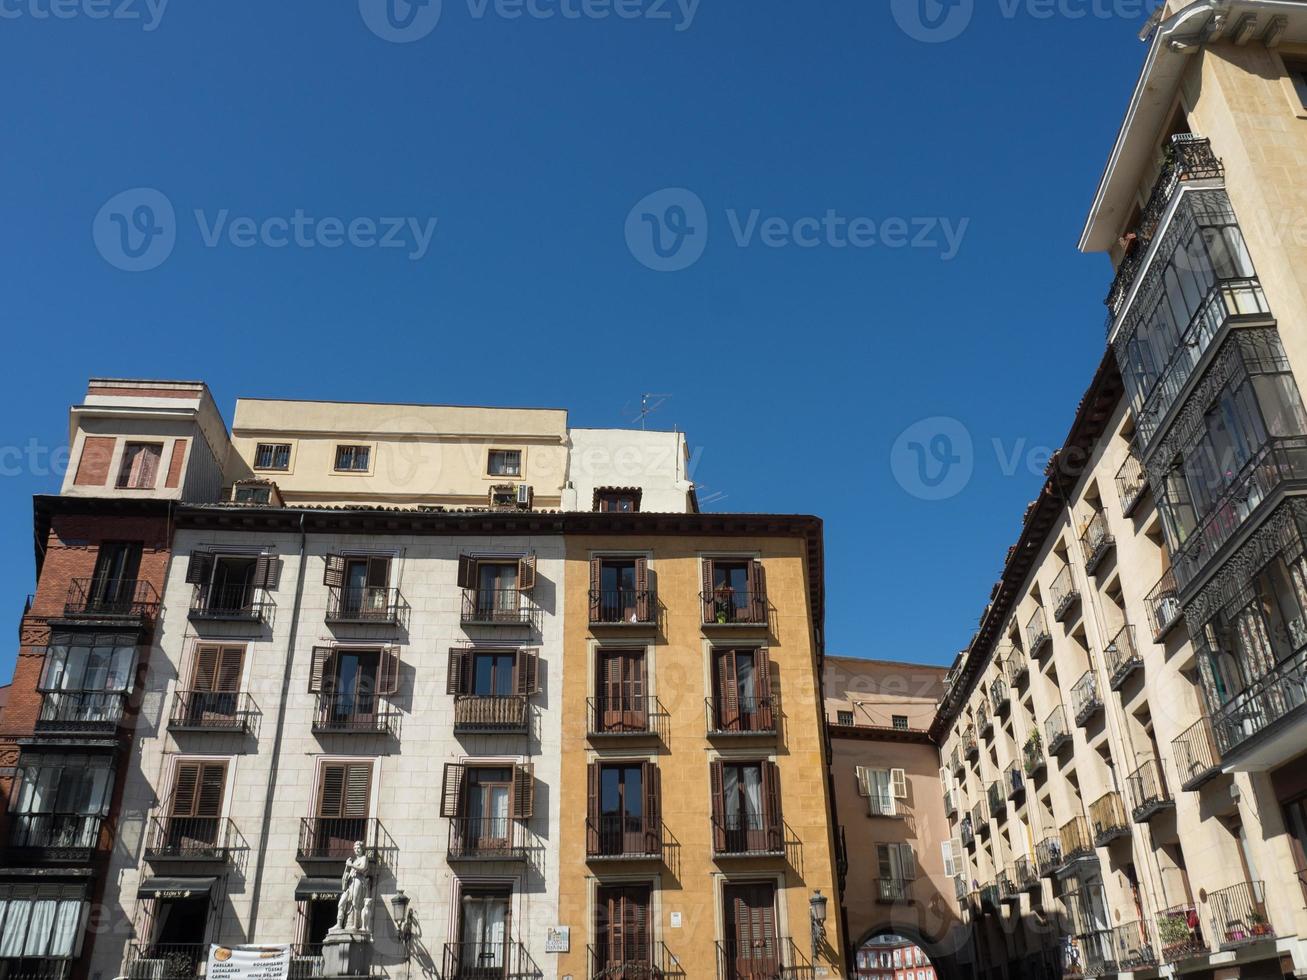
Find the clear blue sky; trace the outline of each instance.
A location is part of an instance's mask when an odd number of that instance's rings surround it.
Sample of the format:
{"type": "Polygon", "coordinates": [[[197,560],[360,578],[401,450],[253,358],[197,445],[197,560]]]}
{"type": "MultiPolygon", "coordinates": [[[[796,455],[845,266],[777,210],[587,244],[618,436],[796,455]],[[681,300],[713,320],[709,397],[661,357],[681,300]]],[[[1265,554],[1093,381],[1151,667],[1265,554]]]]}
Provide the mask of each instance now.
{"type": "MultiPolygon", "coordinates": [[[[33,581],[30,495],[58,488],[42,459],[12,450],[65,444],[68,412],[91,375],[199,378],[209,382],[227,418],[237,395],[568,407],[573,425],[628,424],[642,391],[672,394],[654,421],[688,431],[711,509],[816,513],[826,520],[829,651],[945,663],[968,639],[1040,478],[1023,465],[1009,475],[996,452],[1058,445],[1102,351],[1107,260],[1075,251],[1077,235],[1143,55],[1136,2],[1061,0],[1055,4],[981,0],[928,14],[971,17],[955,39],[925,44],[899,27],[914,0],[799,2],[701,0],[690,19],[674,0],[624,0],[624,18],[574,0],[535,0],[537,17],[505,0],[446,0],[433,30],[404,44],[387,41],[382,0],[232,0],[147,6],[146,0],[58,0],[72,16],[46,17],[51,0],[6,0],[0,5],[2,312],[7,351],[1,360],[0,595],[15,624],[33,581]],[[906,427],[934,415],[958,419],[974,440],[971,480],[945,500],[920,500],[896,481],[890,450],[906,427]],[[275,222],[247,248],[235,218],[294,218],[438,220],[428,247],[378,248],[364,232],[337,248],[286,244],[275,222]],[[120,191],[154,188],[175,210],[175,246],[155,269],[131,273],[114,265],[112,213],[134,222],[132,200],[103,209],[120,191]],[[688,223],[702,255],[677,271],[658,271],[648,213],[667,236],[688,223]],[[896,217],[918,238],[921,219],[943,218],[964,233],[951,259],[939,225],[925,235],[940,245],[908,248],[896,217]],[[688,188],[704,206],[681,223],[665,195],[627,217],[640,200],[664,188],[688,188]],[[138,20],[92,16],[125,3],[138,20]]],[[[1,648],[0,676],[8,677],[15,650],[1,648]]],[[[917,440],[932,457],[938,447],[930,430],[917,440]]],[[[334,237],[329,222],[303,234],[334,237]]]]}

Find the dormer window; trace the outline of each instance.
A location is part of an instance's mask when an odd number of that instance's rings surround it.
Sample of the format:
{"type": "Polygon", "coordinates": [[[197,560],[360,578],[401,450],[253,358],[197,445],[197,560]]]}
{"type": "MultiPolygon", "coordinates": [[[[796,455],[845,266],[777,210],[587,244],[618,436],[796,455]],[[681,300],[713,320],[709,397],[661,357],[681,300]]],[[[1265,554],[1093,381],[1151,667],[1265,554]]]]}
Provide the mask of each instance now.
{"type": "Polygon", "coordinates": [[[159,443],[129,442],[125,444],[116,486],[120,489],[153,489],[156,484],[163,446],[159,443]]]}
{"type": "Polygon", "coordinates": [[[634,513],[640,511],[641,491],[637,488],[605,488],[595,489],[593,509],[597,512],[620,513],[634,513]]]}

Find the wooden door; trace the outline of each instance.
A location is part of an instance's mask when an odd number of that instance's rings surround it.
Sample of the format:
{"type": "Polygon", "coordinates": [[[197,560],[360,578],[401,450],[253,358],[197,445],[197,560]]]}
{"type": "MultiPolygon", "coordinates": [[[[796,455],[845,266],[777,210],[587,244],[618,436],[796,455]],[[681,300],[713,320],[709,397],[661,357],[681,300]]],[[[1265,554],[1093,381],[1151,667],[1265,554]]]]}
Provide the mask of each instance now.
{"type": "Polygon", "coordinates": [[[727,966],[731,980],[777,980],[780,975],[780,962],[775,910],[775,885],[771,883],[732,883],[725,887],[725,918],[727,937],[727,966]]]}
{"type": "Polygon", "coordinates": [[[600,885],[596,898],[596,952],[595,975],[610,980],[648,980],[652,975],[652,947],[650,921],[650,885],[600,885]]]}
{"type": "Polygon", "coordinates": [[[179,760],[176,765],[167,832],[167,846],[170,851],[182,854],[204,852],[218,846],[227,770],[227,761],[195,761],[179,760]]]}
{"type": "Polygon", "coordinates": [[[244,648],[240,646],[222,646],[205,644],[197,648],[192,677],[189,712],[189,720],[194,724],[236,723],[236,708],[242,673],[244,648]]]}
{"type": "Polygon", "coordinates": [[[645,699],[646,681],[646,666],[645,651],[640,649],[612,650],[600,650],[601,723],[605,732],[642,731],[647,729],[648,723],[645,699]]]}
{"type": "Polygon", "coordinates": [[[344,859],[352,855],[354,841],[369,843],[366,837],[370,800],[372,766],[370,762],[353,763],[324,763],[320,771],[315,842],[315,850],[319,856],[344,859]]]}

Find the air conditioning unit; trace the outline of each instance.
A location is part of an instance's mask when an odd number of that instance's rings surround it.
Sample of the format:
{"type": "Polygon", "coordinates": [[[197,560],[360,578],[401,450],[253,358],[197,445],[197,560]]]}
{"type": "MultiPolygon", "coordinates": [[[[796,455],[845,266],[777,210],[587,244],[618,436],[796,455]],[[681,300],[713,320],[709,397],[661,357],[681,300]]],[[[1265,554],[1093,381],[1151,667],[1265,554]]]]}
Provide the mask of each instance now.
{"type": "Polygon", "coordinates": [[[266,506],[283,507],[284,503],[277,486],[274,482],[259,479],[237,481],[231,488],[231,503],[255,506],[266,506]]]}
{"type": "Polygon", "coordinates": [[[533,486],[525,484],[519,484],[516,489],[516,505],[519,510],[530,510],[533,503],[533,486]]]}
{"type": "Polygon", "coordinates": [[[489,490],[489,505],[493,508],[506,508],[511,509],[517,507],[517,491],[513,484],[492,485],[489,490]]]}

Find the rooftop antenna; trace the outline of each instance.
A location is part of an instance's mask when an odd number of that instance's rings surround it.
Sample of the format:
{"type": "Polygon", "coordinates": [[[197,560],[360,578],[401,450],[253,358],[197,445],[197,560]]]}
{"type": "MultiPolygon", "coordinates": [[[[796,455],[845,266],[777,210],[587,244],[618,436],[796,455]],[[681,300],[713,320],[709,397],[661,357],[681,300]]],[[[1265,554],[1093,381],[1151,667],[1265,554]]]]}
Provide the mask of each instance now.
{"type": "Polygon", "coordinates": [[[672,395],[667,393],[643,393],[641,397],[641,406],[638,416],[632,422],[639,422],[642,430],[646,428],[646,418],[663,405],[672,395]]]}

